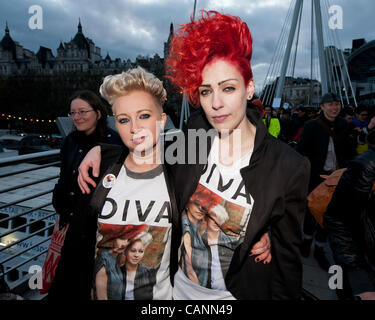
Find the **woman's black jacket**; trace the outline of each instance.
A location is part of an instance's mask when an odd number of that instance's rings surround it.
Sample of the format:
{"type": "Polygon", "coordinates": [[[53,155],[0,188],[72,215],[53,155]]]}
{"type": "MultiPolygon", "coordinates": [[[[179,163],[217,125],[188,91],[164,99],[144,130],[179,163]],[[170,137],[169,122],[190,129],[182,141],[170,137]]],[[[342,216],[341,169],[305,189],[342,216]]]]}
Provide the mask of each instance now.
{"type": "Polygon", "coordinates": [[[324,216],[324,226],[327,231],[330,246],[331,246],[336,263],[341,266],[347,275],[353,295],[369,291],[375,291],[375,192],[370,191],[375,181],[375,149],[374,147],[351,161],[347,169],[343,174],[336,188],[331,201],[324,216]]]}
{"type": "Polygon", "coordinates": [[[74,131],[67,136],[63,141],[61,146],[60,153],[61,166],[59,179],[53,191],[53,205],[56,211],[64,222],[69,220],[69,218],[76,208],[76,206],[81,194],[77,181],[78,175],[78,168],[81,162],[91,148],[101,142],[119,145],[123,145],[122,141],[118,133],[108,127],[106,137],[101,138],[95,133],[87,136],[83,133],[78,131],[74,131]]]}
{"type": "MultiPolygon", "coordinates": [[[[268,132],[259,113],[253,109],[248,109],[248,118],[256,127],[256,132],[254,150],[249,165],[240,170],[242,176],[245,183],[246,192],[250,193],[254,200],[254,204],[246,232],[244,241],[235,251],[225,280],[228,290],[238,299],[300,299],[302,287],[302,264],[300,256],[300,247],[302,239],[301,226],[305,210],[310,168],[309,161],[284,143],[271,136],[268,132]],[[270,264],[255,263],[254,259],[249,257],[251,248],[267,230],[270,231],[272,260],[270,264]]],[[[194,193],[207,161],[200,164],[182,164],[173,166],[174,180],[179,211],[181,213],[190,196],[194,193]]],[[[187,124],[187,130],[198,129],[208,130],[212,128],[201,110],[191,115],[187,124]]],[[[201,155],[204,150],[199,150],[199,144],[196,143],[196,154],[201,155]]],[[[186,146],[186,154],[193,151],[187,141],[186,146]]],[[[209,153],[210,145],[206,153],[209,153]]]]}
{"type": "Polygon", "coordinates": [[[78,172],[79,165],[89,150],[101,141],[105,141],[109,143],[122,145],[122,141],[117,132],[109,128],[105,137],[99,137],[96,133],[86,136],[83,132],[74,131],[65,138],[62,144],[60,152],[61,163],[60,176],[53,192],[53,205],[60,218],[61,224],[70,223],[53,283],[49,291],[48,299],[73,299],[77,298],[88,297],[88,288],[79,285],[84,277],[88,282],[90,275],[90,265],[88,262],[92,257],[88,248],[93,244],[86,241],[94,225],[87,223],[86,211],[85,209],[89,199],[89,195],[82,195],[77,182],[78,172]]]}

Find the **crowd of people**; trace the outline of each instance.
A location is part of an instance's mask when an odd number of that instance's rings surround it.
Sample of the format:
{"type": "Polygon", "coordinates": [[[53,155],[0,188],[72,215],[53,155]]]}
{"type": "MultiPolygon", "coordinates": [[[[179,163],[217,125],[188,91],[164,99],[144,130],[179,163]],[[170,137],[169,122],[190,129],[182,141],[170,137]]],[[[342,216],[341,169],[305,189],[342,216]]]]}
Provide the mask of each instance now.
{"type": "MultiPolygon", "coordinates": [[[[251,102],[259,106],[259,103],[264,110],[264,122],[271,135],[293,146],[295,146],[299,140],[304,125],[306,121],[317,119],[321,113],[321,108],[317,106],[299,105],[295,107],[283,108],[283,107],[276,109],[269,105],[263,105],[259,99],[255,99],[251,102]]],[[[357,154],[361,154],[369,149],[366,137],[370,129],[374,127],[375,119],[375,106],[360,105],[356,108],[351,104],[342,106],[339,116],[345,119],[349,125],[351,142],[355,149],[357,154]]],[[[342,101],[337,95],[337,101],[342,101]]]]}
{"type": "Polygon", "coordinates": [[[332,246],[337,263],[342,265],[354,295],[363,299],[373,299],[375,285],[373,253],[375,249],[373,221],[374,195],[371,190],[374,179],[374,110],[370,108],[342,108],[340,100],[333,92],[322,96],[319,108],[275,109],[253,100],[254,84],[250,61],[252,54],[252,36],[246,24],[240,18],[211,11],[203,11],[201,17],[182,26],[174,35],[166,64],[168,78],[185,93],[191,105],[198,109],[190,117],[184,129],[186,162],[169,163],[161,161],[160,136],[166,121],[163,105],[167,95],[162,82],[153,75],[139,67],[105,78],[99,93],[111,105],[118,133],[113,132],[103,124],[107,114],[90,94],[79,92],[70,99],[70,114],[76,129],[65,140],[61,150],[62,164],[60,179],[55,188],[53,202],[62,224],[70,223],[54,280],[48,296],[49,300],[74,299],[165,299],[184,300],[203,299],[222,300],[245,299],[302,299],[302,256],[308,256],[314,242],[314,256],[325,271],[330,266],[324,250],[327,239],[332,246]],[[307,194],[323,181],[321,175],[328,175],[340,168],[348,168],[329,208],[323,229],[307,209],[307,194]],[[214,135],[206,147],[206,158],[201,159],[202,150],[192,150],[189,130],[214,131],[214,135]],[[346,214],[342,216],[342,204],[349,201],[351,206],[345,204],[346,214]],[[235,132],[239,132],[240,140],[236,140],[235,132]],[[365,228],[365,239],[360,231],[365,228]]]}
{"type": "Polygon", "coordinates": [[[320,226],[307,207],[303,226],[303,235],[304,239],[301,248],[301,254],[304,258],[309,256],[314,238],[314,251],[313,256],[323,270],[328,271],[331,264],[327,255],[327,238],[334,256],[334,261],[344,268],[345,289],[338,291],[339,298],[349,299],[355,296],[364,299],[375,299],[374,273],[375,267],[373,252],[375,248],[374,216],[375,208],[372,187],[375,182],[374,156],[375,108],[361,105],[355,108],[351,104],[343,107],[338,96],[332,93],[327,93],[321,99],[319,109],[301,106],[295,109],[285,109],[281,108],[276,111],[270,106],[265,106],[264,121],[271,135],[291,145],[300,153],[310,160],[311,168],[308,192],[312,192],[327,176],[339,169],[348,168],[341,178],[324,218],[324,227],[320,226]]]}

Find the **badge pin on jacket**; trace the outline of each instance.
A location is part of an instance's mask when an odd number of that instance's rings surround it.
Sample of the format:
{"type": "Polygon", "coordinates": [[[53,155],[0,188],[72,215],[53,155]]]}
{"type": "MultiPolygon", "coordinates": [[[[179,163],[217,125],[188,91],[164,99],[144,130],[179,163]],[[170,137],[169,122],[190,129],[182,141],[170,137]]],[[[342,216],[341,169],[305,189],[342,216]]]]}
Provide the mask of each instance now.
{"type": "Polygon", "coordinates": [[[115,175],[111,174],[106,175],[103,179],[102,184],[103,182],[103,187],[106,188],[112,188],[116,180],[116,179],[115,175]]]}

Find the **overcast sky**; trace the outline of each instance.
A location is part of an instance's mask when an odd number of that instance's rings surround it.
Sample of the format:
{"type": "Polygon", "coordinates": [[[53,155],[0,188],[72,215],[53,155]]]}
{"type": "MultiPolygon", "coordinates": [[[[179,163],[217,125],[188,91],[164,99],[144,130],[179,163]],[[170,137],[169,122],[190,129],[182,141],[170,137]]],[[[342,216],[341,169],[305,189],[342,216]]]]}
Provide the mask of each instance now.
{"type": "MultiPolygon", "coordinates": [[[[108,52],[112,58],[130,59],[133,61],[138,54],[152,56],[156,53],[163,57],[163,44],[167,40],[171,21],[175,27],[188,21],[193,10],[194,0],[33,0],[0,0],[0,27],[4,30],[7,19],[12,38],[26,48],[37,52],[41,45],[51,48],[55,55],[60,42],[68,42],[76,35],[79,16],[81,20],[84,35],[92,39],[96,45],[101,48],[103,59],[108,52]],[[43,10],[43,30],[33,30],[29,28],[29,20],[32,15],[28,10],[33,5],[39,5],[43,10]]],[[[282,27],[292,0],[197,0],[197,15],[201,9],[218,11],[239,16],[247,23],[253,36],[254,42],[252,64],[257,91],[260,91],[279,38],[282,27]]],[[[336,30],[343,48],[351,47],[352,39],[364,38],[368,41],[375,40],[375,2],[371,0],[329,0],[329,5],[340,5],[343,11],[343,30],[336,30]]],[[[296,69],[296,75],[307,76],[310,72],[310,33],[309,29],[311,0],[304,0],[304,7],[296,69]]],[[[3,36],[4,31],[0,31],[0,40],[3,36]]],[[[323,16],[329,16],[326,11],[323,16]]],[[[326,26],[329,21],[324,21],[326,26]]]]}

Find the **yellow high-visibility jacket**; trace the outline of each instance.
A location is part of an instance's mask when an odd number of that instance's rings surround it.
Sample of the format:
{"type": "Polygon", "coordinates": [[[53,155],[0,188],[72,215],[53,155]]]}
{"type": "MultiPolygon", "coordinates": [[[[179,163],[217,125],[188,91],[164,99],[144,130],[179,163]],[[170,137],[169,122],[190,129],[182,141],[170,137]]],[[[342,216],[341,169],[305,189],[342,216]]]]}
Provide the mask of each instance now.
{"type": "Polygon", "coordinates": [[[269,133],[276,138],[278,138],[281,129],[279,119],[275,118],[270,118],[266,115],[263,119],[263,121],[267,128],[269,133]]]}

